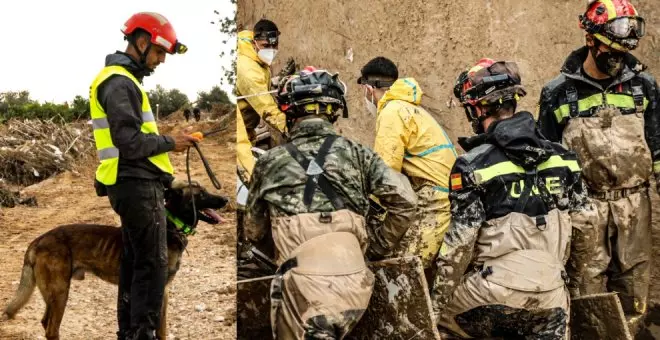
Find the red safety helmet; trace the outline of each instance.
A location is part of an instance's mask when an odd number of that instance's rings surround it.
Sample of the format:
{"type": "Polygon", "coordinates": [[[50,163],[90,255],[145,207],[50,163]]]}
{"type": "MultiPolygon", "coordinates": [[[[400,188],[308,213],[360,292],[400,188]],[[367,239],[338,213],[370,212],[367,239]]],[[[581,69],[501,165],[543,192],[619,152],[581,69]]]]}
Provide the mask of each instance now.
{"type": "Polygon", "coordinates": [[[136,29],[142,29],[151,35],[151,43],[161,47],[171,54],[184,54],[187,50],[188,47],[178,41],[175,31],[170,22],[163,16],[157,13],[151,12],[141,12],[135,14],[128,19],[121,30],[125,36],[129,36],[134,33],[136,29]]]}
{"type": "Polygon", "coordinates": [[[464,107],[467,118],[472,124],[475,133],[480,133],[479,123],[489,115],[489,112],[482,107],[487,106],[496,106],[512,100],[517,101],[527,93],[521,83],[521,79],[518,67],[515,62],[503,61],[498,61],[488,58],[483,58],[475,65],[469,69],[462,72],[457,79],[454,88],[454,95],[464,107]]]}
{"type": "Polygon", "coordinates": [[[521,80],[518,67],[515,62],[501,61],[496,62],[495,60],[488,58],[482,58],[474,66],[460,74],[455,84],[454,91],[455,96],[459,99],[462,104],[474,106],[486,106],[501,103],[506,100],[513,99],[517,100],[518,96],[525,96],[526,92],[521,84],[521,80]]]}
{"type": "Polygon", "coordinates": [[[622,51],[627,51],[635,49],[638,44],[639,38],[645,35],[645,22],[643,18],[639,16],[637,11],[629,0],[591,0],[588,4],[586,12],[579,16],[580,22],[580,28],[585,30],[603,43],[615,49],[622,51]]]}

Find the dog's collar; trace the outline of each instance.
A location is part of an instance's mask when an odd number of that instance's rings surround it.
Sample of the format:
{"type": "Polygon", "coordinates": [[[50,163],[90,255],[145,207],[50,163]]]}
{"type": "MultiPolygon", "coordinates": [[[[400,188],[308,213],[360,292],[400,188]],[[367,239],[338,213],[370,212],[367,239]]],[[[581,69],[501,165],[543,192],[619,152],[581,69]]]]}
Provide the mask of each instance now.
{"type": "Polygon", "coordinates": [[[172,214],[168,209],[165,209],[166,213],[167,220],[175,225],[175,226],[177,230],[185,235],[193,235],[196,233],[195,229],[191,226],[185,223],[180,219],[172,214]]]}

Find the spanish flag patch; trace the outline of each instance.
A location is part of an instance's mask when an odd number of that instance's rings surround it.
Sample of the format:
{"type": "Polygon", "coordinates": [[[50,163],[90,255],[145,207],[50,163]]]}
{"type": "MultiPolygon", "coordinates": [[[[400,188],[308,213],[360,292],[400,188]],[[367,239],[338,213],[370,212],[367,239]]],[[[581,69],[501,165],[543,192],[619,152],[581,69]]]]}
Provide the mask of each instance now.
{"type": "Polygon", "coordinates": [[[462,182],[461,173],[457,173],[455,174],[451,174],[451,180],[450,182],[451,186],[451,190],[457,190],[462,189],[462,182]]]}

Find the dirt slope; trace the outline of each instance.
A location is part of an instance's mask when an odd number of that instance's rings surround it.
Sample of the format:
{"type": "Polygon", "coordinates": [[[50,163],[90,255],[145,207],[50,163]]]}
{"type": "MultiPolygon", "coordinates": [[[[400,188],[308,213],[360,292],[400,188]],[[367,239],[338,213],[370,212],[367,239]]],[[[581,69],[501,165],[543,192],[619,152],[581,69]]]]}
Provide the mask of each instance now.
{"type": "MultiPolygon", "coordinates": [[[[189,239],[189,245],[180,270],[170,287],[169,322],[169,339],[234,339],[236,335],[235,328],[235,219],[233,210],[226,208],[221,212],[224,222],[215,226],[200,222],[197,234],[189,239]]],[[[82,173],[66,172],[23,191],[27,194],[35,194],[40,206],[35,208],[20,207],[1,210],[0,215],[0,257],[3,262],[0,274],[0,304],[3,309],[16,290],[26,248],[36,236],[58,225],[77,222],[119,225],[119,219],[112,210],[107,199],[96,197],[92,184],[93,172],[96,164],[91,164],[82,173]]],[[[87,274],[85,281],[73,281],[66,311],[61,328],[61,339],[111,339],[116,337],[116,300],[117,288],[87,274]]],[[[202,142],[202,149],[223,186],[221,194],[232,197],[235,193],[235,133],[230,130],[223,135],[210,138],[202,142]]],[[[40,322],[45,306],[37,289],[30,302],[19,312],[14,320],[0,322],[0,339],[45,339],[40,322]]],[[[201,182],[210,191],[216,191],[210,183],[198,158],[194,156],[192,165],[192,178],[201,182]]],[[[185,179],[185,153],[171,156],[178,179],[185,179]]],[[[169,123],[170,127],[161,125],[161,133],[182,128],[169,123]]],[[[199,122],[205,129],[213,123],[199,122]]]]}

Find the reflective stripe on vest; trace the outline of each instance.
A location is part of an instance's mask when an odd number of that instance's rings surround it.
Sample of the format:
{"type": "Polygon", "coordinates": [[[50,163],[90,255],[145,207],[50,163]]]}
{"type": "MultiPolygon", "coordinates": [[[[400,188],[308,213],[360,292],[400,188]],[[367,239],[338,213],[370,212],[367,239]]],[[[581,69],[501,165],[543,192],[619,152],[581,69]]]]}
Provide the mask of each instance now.
{"type": "MultiPolygon", "coordinates": [[[[485,168],[474,171],[476,183],[477,184],[483,183],[497,177],[516,173],[525,174],[526,172],[524,168],[510,161],[504,161],[485,168]]],[[[566,160],[557,155],[553,155],[547,160],[537,166],[537,171],[540,171],[552,168],[568,167],[571,172],[580,172],[581,170],[577,161],[575,160],[566,160]]]]}
{"type": "MultiPolygon", "coordinates": [[[[93,133],[100,164],[96,172],[96,179],[100,182],[106,185],[111,185],[115,184],[117,179],[119,158],[120,154],[118,149],[113,144],[110,132],[109,124],[106,113],[99,102],[97,96],[98,86],[111,76],[115,75],[119,75],[127,77],[133,81],[140,90],[142,97],[142,110],[141,117],[142,121],[141,132],[147,134],[159,134],[155,118],[152,112],[147,94],[137,79],[129,72],[124,68],[120,66],[107,66],[97,75],[90,88],[90,109],[92,121],[93,133]]],[[[163,153],[148,157],[148,160],[162,171],[169,174],[173,174],[173,168],[167,153],[163,153]]]]}
{"type": "MultiPolygon", "coordinates": [[[[582,113],[596,107],[602,106],[603,104],[613,105],[619,108],[626,109],[634,109],[636,108],[633,96],[625,94],[619,94],[609,93],[605,94],[606,103],[603,102],[603,93],[598,93],[591,96],[583,98],[577,101],[578,108],[578,112],[582,113]]],[[[570,103],[562,105],[554,111],[557,122],[561,123],[566,118],[570,118],[570,103]]],[[[645,110],[649,103],[648,99],[644,98],[643,108],[645,110]]]]}

